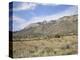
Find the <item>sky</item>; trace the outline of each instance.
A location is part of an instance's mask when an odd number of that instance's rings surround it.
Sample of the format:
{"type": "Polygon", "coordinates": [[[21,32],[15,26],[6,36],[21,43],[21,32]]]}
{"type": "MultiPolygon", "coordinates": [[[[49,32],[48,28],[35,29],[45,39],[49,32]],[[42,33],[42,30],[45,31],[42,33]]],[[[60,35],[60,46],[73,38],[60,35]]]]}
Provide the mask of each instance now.
{"type": "Polygon", "coordinates": [[[52,20],[56,20],[60,18],[60,17],[73,15],[78,14],[78,7],[74,5],[63,5],[59,4],[61,5],[57,4],[44,3],[40,3],[26,2],[13,2],[9,3],[9,30],[13,31],[17,31],[21,30],[26,27],[32,23],[41,22],[45,20],[48,21],[52,20]]]}

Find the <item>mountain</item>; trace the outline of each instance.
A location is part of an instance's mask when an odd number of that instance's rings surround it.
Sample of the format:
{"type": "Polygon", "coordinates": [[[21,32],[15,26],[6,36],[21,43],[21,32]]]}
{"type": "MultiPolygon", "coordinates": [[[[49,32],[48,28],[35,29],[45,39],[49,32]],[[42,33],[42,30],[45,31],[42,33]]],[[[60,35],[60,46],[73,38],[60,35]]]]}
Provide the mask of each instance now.
{"type": "MultiPolygon", "coordinates": [[[[57,20],[53,20],[47,21],[45,20],[42,22],[33,23],[26,27],[22,30],[15,32],[13,32],[13,37],[25,38],[30,36],[31,37],[37,37],[51,35],[57,35],[55,34],[61,35],[65,35],[76,34],[77,36],[78,24],[78,15],[73,15],[71,16],[66,16],[62,17],[57,20]]],[[[54,17],[53,16],[53,18],[54,18],[54,17]]]]}

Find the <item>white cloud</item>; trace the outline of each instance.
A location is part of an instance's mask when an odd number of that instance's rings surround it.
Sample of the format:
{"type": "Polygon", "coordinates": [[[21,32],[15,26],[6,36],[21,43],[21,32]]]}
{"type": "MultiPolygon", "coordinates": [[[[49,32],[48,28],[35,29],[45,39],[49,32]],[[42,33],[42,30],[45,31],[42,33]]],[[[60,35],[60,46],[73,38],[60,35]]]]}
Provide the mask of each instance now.
{"type": "Polygon", "coordinates": [[[24,27],[19,27],[23,24],[26,23],[26,20],[22,18],[15,16],[13,16],[13,31],[18,30],[24,29],[22,28],[24,27]]]}
{"type": "Polygon", "coordinates": [[[74,6],[72,7],[71,7],[64,11],[60,12],[56,14],[46,16],[34,17],[30,20],[33,22],[40,22],[46,20],[46,21],[55,20],[61,17],[65,16],[74,15],[78,13],[78,8],[74,6]]]}
{"type": "MultiPolygon", "coordinates": [[[[35,8],[37,5],[33,3],[28,3],[22,2],[24,3],[21,3],[15,7],[13,7],[13,11],[17,11],[24,10],[31,10],[35,9],[35,8]]],[[[14,4],[13,3],[13,5],[14,5],[14,4]]]]}
{"type": "Polygon", "coordinates": [[[15,16],[13,16],[13,21],[15,21],[19,23],[25,22],[26,20],[22,18],[15,16]]]}

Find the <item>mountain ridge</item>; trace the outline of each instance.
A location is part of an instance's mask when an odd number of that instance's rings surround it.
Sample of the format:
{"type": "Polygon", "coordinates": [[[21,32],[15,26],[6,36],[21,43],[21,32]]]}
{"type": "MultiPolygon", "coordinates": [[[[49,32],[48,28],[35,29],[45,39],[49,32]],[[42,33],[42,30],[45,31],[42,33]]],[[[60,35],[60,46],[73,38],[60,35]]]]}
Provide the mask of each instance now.
{"type": "Polygon", "coordinates": [[[23,36],[27,37],[28,35],[33,36],[39,36],[43,35],[41,36],[50,35],[54,35],[59,34],[60,35],[64,35],[77,34],[77,31],[78,27],[77,29],[78,19],[78,15],[74,15],[70,16],[66,16],[62,17],[57,20],[53,20],[47,21],[45,20],[42,22],[33,23],[28,26],[28,29],[27,27],[19,31],[15,32],[13,32],[13,36],[14,36],[25,37],[23,36]]]}

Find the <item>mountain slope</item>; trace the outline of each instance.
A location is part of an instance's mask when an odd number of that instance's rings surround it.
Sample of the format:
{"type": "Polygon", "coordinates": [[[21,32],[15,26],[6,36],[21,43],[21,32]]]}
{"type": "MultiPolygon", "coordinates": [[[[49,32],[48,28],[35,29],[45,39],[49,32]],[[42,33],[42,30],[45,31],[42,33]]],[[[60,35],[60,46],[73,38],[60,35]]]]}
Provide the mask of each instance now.
{"type": "Polygon", "coordinates": [[[17,37],[15,36],[22,38],[29,37],[27,36],[36,37],[48,35],[54,35],[59,34],[60,35],[64,35],[77,34],[78,25],[77,27],[78,23],[78,16],[76,15],[72,15],[74,16],[65,16],[57,20],[51,20],[48,22],[46,21],[34,23],[30,24],[29,26],[24,28],[23,30],[19,31],[13,33],[13,37],[17,37]]]}

